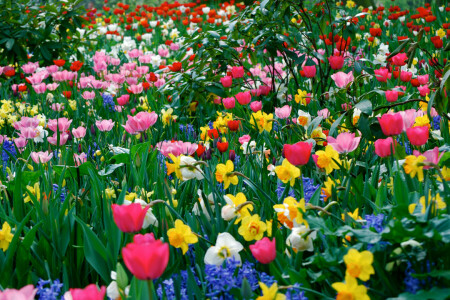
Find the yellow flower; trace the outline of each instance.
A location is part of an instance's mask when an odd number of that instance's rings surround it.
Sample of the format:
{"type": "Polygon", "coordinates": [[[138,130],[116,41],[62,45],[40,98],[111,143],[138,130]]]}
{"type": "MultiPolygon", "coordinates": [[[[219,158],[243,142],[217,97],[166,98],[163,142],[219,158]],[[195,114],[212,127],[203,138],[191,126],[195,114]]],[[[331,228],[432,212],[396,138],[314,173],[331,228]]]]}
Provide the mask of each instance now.
{"type": "Polygon", "coordinates": [[[4,222],[2,228],[2,230],[0,230],[0,248],[5,252],[8,248],[14,236],[15,235],[11,234],[11,229],[10,225],[6,222],[4,222]]]}
{"type": "Polygon", "coordinates": [[[295,182],[295,179],[299,177],[300,175],[300,169],[291,164],[287,159],[284,159],[282,165],[280,166],[275,167],[275,172],[280,180],[284,183],[290,182],[290,186],[294,186],[295,182]]]}
{"type": "MultiPolygon", "coordinates": [[[[239,217],[236,219],[234,224],[238,224],[242,219],[248,216],[251,216],[250,211],[253,211],[253,205],[251,204],[247,204],[239,209],[239,211],[235,211],[235,215],[239,217]]],[[[231,194],[226,195],[232,202],[235,210],[238,206],[248,201],[244,194],[240,192],[235,196],[231,194]]]]}
{"type": "Polygon", "coordinates": [[[198,242],[198,238],[191,230],[189,226],[184,224],[181,220],[177,219],[175,222],[175,228],[169,229],[167,233],[169,240],[170,245],[176,248],[181,248],[184,255],[187,252],[189,244],[194,244],[198,242]]]}
{"type": "Polygon", "coordinates": [[[169,175],[173,173],[174,171],[177,178],[181,180],[183,178],[182,175],[180,165],[180,156],[176,157],[171,153],[170,152],[169,156],[173,162],[174,163],[170,163],[166,162],[167,171],[167,175],[169,175]]]}
{"type": "Polygon", "coordinates": [[[296,94],[294,99],[296,103],[299,103],[306,106],[307,105],[306,101],[307,95],[308,94],[307,91],[303,91],[300,89],[298,89],[298,93],[296,94]]]}
{"type": "Polygon", "coordinates": [[[415,118],[415,122],[413,126],[413,127],[417,127],[428,126],[429,129],[431,127],[430,122],[430,121],[427,115],[423,115],[425,116],[420,116],[415,118]]]}
{"type": "Polygon", "coordinates": [[[74,100],[68,100],[69,104],[69,105],[74,112],[77,108],[77,102],[74,100]]]}
{"type": "MultiPolygon", "coordinates": [[[[421,208],[421,214],[425,214],[426,210],[428,206],[432,205],[431,212],[434,216],[435,215],[437,210],[446,208],[446,204],[441,198],[439,194],[438,194],[433,198],[431,194],[431,191],[429,191],[428,198],[428,200],[425,199],[425,196],[422,196],[419,200],[419,201],[421,208]]],[[[418,205],[414,203],[409,205],[409,211],[412,215],[416,207],[418,205]]]]}
{"type": "Polygon", "coordinates": [[[105,195],[107,199],[116,198],[116,197],[114,189],[108,188],[106,188],[105,191],[105,195]]]}
{"type": "Polygon", "coordinates": [[[318,145],[322,146],[324,142],[325,142],[327,137],[326,136],[323,132],[321,127],[317,127],[317,128],[313,130],[311,134],[311,138],[313,138],[316,142],[318,145]]]}
{"type": "Polygon", "coordinates": [[[272,227],[273,221],[271,220],[266,220],[266,225],[267,235],[268,237],[272,237],[272,227]]]}
{"type": "Polygon", "coordinates": [[[296,199],[292,197],[288,197],[284,199],[283,204],[279,204],[272,206],[277,213],[278,221],[282,224],[291,229],[296,225],[302,224],[309,225],[303,218],[303,213],[301,213],[306,211],[305,206],[305,200],[301,199],[300,201],[296,201],[296,199]]]}
{"type": "Polygon", "coordinates": [[[258,240],[262,239],[263,235],[267,228],[267,227],[266,223],[261,221],[259,215],[256,214],[252,216],[248,216],[243,219],[240,228],[239,226],[238,233],[242,236],[243,236],[246,241],[258,240]]]}
{"type": "Polygon", "coordinates": [[[233,161],[229,160],[226,162],[226,166],[225,164],[218,164],[216,168],[216,179],[219,183],[224,182],[224,189],[226,189],[229,187],[230,183],[234,185],[238,185],[238,178],[236,175],[232,174],[234,170],[234,166],[233,161]]]}
{"type": "Polygon", "coordinates": [[[134,192],[130,193],[125,196],[125,200],[132,201],[138,197],[139,196],[135,193],[134,192]]]}
{"type": "MultiPolygon", "coordinates": [[[[40,200],[40,189],[39,184],[37,181],[32,188],[31,186],[26,186],[26,188],[31,194],[35,196],[38,201],[40,200]]],[[[25,194],[24,202],[26,203],[32,201],[32,199],[28,193],[25,194]]]]}
{"type": "Polygon", "coordinates": [[[367,294],[367,288],[363,285],[358,285],[357,280],[346,273],[345,283],[341,282],[333,283],[332,286],[338,293],[336,299],[339,300],[347,300],[351,299],[360,300],[370,300],[370,298],[367,294]]]}
{"type": "Polygon", "coordinates": [[[174,109],[170,108],[166,110],[164,109],[161,110],[162,116],[162,121],[164,125],[165,126],[171,123],[171,121],[173,121],[177,119],[177,117],[176,115],[172,115],[174,109]]]}
{"type": "Polygon", "coordinates": [[[356,5],[354,1],[348,0],[346,4],[346,7],[349,8],[354,8],[356,5]]]}
{"type": "Polygon", "coordinates": [[[282,294],[278,293],[278,287],[276,282],[271,285],[273,286],[267,287],[264,283],[260,282],[259,281],[259,285],[262,291],[262,296],[257,297],[256,300],[282,300],[286,299],[286,296],[282,294]]]}
{"type": "Polygon", "coordinates": [[[339,169],[339,165],[337,164],[341,164],[341,162],[339,158],[339,154],[331,145],[327,145],[325,149],[325,151],[321,150],[317,151],[315,155],[313,155],[314,159],[315,160],[318,167],[322,169],[325,169],[326,173],[326,174],[330,174],[334,169],[339,169]]]}
{"type": "Polygon", "coordinates": [[[347,268],[346,273],[354,278],[358,278],[364,281],[369,280],[371,274],[376,274],[372,266],[373,260],[373,255],[370,251],[366,251],[360,252],[355,249],[350,249],[344,257],[344,261],[347,268]]]}
{"type": "MultiPolygon", "coordinates": [[[[348,215],[349,216],[356,221],[357,220],[362,220],[362,219],[359,215],[359,208],[356,208],[354,212],[349,212],[347,213],[348,215]]],[[[345,215],[343,214],[341,214],[342,219],[345,221],[345,215]]]]}
{"type": "MultiPolygon", "coordinates": [[[[327,179],[328,180],[324,182],[324,186],[322,188],[322,194],[326,196],[325,197],[324,201],[327,201],[328,199],[332,194],[332,190],[335,185],[334,181],[330,178],[332,177],[328,177],[327,179]]],[[[339,184],[340,182],[339,180],[335,181],[339,184]]]]}
{"type": "MultiPolygon", "coordinates": [[[[441,171],[442,174],[445,181],[450,181],[450,168],[448,168],[445,166],[444,166],[441,171]]],[[[438,177],[438,181],[442,181],[442,180],[439,175],[438,177]]]]}
{"type": "Polygon", "coordinates": [[[423,171],[423,166],[418,164],[424,163],[422,162],[427,159],[426,158],[425,156],[421,155],[417,157],[414,155],[410,155],[405,158],[405,161],[403,165],[404,170],[406,174],[410,174],[411,178],[413,178],[417,175],[419,181],[423,181],[423,176],[424,178],[423,171]]]}
{"type": "Polygon", "coordinates": [[[257,113],[252,113],[250,120],[250,124],[252,124],[255,128],[256,126],[261,134],[264,130],[265,130],[269,132],[271,131],[272,127],[273,114],[267,114],[264,112],[260,111],[256,112],[257,113]]]}
{"type": "Polygon", "coordinates": [[[441,28],[440,29],[436,31],[436,35],[440,37],[441,39],[445,37],[446,36],[446,32],[441,28]]]}

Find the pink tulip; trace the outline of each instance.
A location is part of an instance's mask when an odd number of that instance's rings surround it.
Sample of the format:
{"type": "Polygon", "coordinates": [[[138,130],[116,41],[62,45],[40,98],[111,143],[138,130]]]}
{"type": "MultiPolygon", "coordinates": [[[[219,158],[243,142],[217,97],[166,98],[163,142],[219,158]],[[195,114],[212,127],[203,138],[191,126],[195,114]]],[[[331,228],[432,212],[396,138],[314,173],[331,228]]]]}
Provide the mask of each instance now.
{"type": "Polygon", "coordinates": [[[34,73],[39,66],[39,64],[38,62],[32,63],[34,62],[28,62],[28,63],[24,65],[21,67],[24,73],[26,74],[30,74],[34,73]]]}
{"type": "Polygon", "coordinates": [[[247,92],[241,92],[235,95],[236,100],[237,98],[238,103],[242,105],[246,105],[250,103],[251,99],[251,95],[250,91],[245,91],[247,92]]]}
{"type": "Polygon", "coordinates": [[[403,130],[403,119],[401,114],[399,113],[387,113],[381,116],[381,119],[379,116],[378,118],[381,128],[383,132],[386,136],[392,136],[400,134],[403,130]]]}
{"type": "Polygon", "coordinates": [[[148,210],[151,206],[145,206],[144,208],[138,203],[132,203],[128,205],[122,205],[112,204],[112,209],[114,220],[119,229],[123,232],[131,233],[132,232],[137,232],[141,230],[143,225],[144,219],[148,210]]]}
{"type": "Polygon", "coordinates": [[[260,101],[254,101],[250,103],[250,107],[252,111],[256,113],[257,112],[262,109],[262,102],[260,101]]]}
{"type": "Polygon", "coordinates": [[[20,137],[27,139],[34,139],[36,137],[37,133],[35,128],[31,127],[23,127],[25,128],[21,128],[20,135],[20,137]]]}
{"type": "Polygon", "coordinates": [[[343,72],[338,72],[332,75],[331,76],[335,83],[339,88],[343,88],[347,86],[350,83],[354,81],[353,71],[352,73],[352,71],[347,74],[343,72]]]}
{"type": "Polygon", "coordinates": [[[385,92],[386,100],[389,102],[394,102],[398,100],[398,92],[396,91],[391,91],[389,90],[385,92]]]}
{"type": "Polygon", "coordinates": [[[303,165],[307,164],[310,158],[313,145],[311,143],[305,142],[296,142],[298,143],[292,145],[288,144],[284,144],[283,149],[284,157],[292,164],[296,166],[303,165]]]}
{"type": "Polygon", "coordinates": [[[412,77],[412,73],[410,72],[405,71],[401,71],[400,74],[400,80],[403,82],[407,82],[411,81],[412,77]]]}
{"type": "Polygon", "coordinates": [[[46,87],[47,88],[45,83],[39,83],[41,84],[34,85],[32,86],[34,90],[37,94],[42,94],[46,91],[46,87]]]}
{"type": "Polygon", "coordinates": [[[317,114],[325,119],[327,119],[330,115],[330,113],[328,109],[326,108],[323,109],[318,111],[317,114]]]}
{"type": "Polygon", "coordinates": [[[406,63],[406,61],[408,58],[406,54],[407,53],[399,53],[392,57],[392,63],[397,66],[404,66],[406,63]]]}
{"type": "Polygon", "coordinates": [[[134,85],[134,84],[130,86],[129,89],[130,90],[132,94],[139,94],[143,92],[143,88],[142,84],[134,85]]]}
{"type": "Polygon", "coordinates": [[[305,76],[305,77],[310,78],[311,78],[315,77],[316,73],[316,66],[314,65],[312,66],[304,66],[303,69],[305,76]]]}
{"type": "Polygon", "coordinates": [[[401,111],[400,111],[403,121],[403,130],[401,131],[406,131],[406,130],[414,125],[416,116],[417,116],[417,111],[414,109],[407,109],[409,110],[401,111]]]}
{"type": "Polygon", "coordinates": [[[82,95],[82,98],[86,100],[91,100],[95,98],[95,92],[93,91],[89,92],[91,91],[84,91],[82,95]]]}
{"type": "Polygon", "coordinates": [[[172,154],[177,157],[182,154],[187,155],[193,155],[198,148],[198,145],[193,143],[180,141],[172,142],[163,141],[156,144],[157,149],[166,157],[169,157],[169,154],[172,154]]]}
{"type": "Polygon", "coordinates": [[[148,234],[144,235],[134,235],[134,242],[126,245],[122,250],[122,255],[126,266],[137,279],[144,280],[153,280],[159,278],[164,272],[168,264],[170,253],[168,244],[154,239],[153,234],[148,234]]]}
{"type": "Polygon", "coordinates": [[[232,83],[232,77],[230,76],[227,76],[220,78],[221,84],[222,82],[223,87],[227,88],[231,87],[232,83]]]}
{"type": "Polygon", "coordinates": [[[13,125],[13,127],[17,130],[21,130],[24,128],[30,127],[34,129],[39,125],[39,119],[38,119],[34,117],[33,118],[27,117],[22,117],[20,121],[16,121],[13,125]]]}
{"type": "Polygon", "coordinates": [[[53,153],[45,152],[31,152],[31,154],[30,155],[33,161],[38,164],[43,163],[47,163],[53,157],[53,153]]]}
{"type": "Polygon", "coordinates": [[[420,85],[427,85],[429,80],[429,74],[425,74],[427,75],[421,75],[417,76],[417,78],[419,82],[420,85]]]}
{"type": "Polygon", "coordinates": [[[155,112],[150,113],[148,112],[140,112],[134,116],[127,115],[128,120],[125,125],[122,125],[128,133],[132,134],[136,134],[140,132],[142,132],[148,129],[156,123],[158,116],[155,112]]]}
{"type": "Polygon", "coordinates": [[[327,137],[328,144],[332,146],[335,150],[341,154],[344,153],[348,153],[352,152],[358,147],[361,137],[355,137],[355,133],[343,132],[338,135],[336,139],[330,136],[327,137]]]}
{"type": "MultiPolygon", "coordinates": [[[[103,300],[105,296],[106,292],[106,287],[104,286],[101,287],[99,291],[98,286],[94,284],[90,284],[83,289],[76,288],[74,289],[70,289],[69,291],[72,300],[103,300]]],[[[69,297],[65,298],[66,299],[69,297]]]]}
{"type": "Polygon", "coordinates": [[[72,133],[75,138],[80,139],[84,138],[84,137],[86,133],[86,128],[82,126],[77,127],[79,128],[73,129],[72,128],[72,133]]]}
{"type": "Polygon", "coordinates": [[[37,291],[38,290],[34,288],[34,286],[30,284],[21,288],[20,290],[12,289],[5,289],[4,291],[0,291],[0,300],[33,300],[37,291]]]}
{"type": "Polygon", "coordinates": [[[272,241],[267,237],[264,237],[264,238],[258,241],[254,244],[249,246],[250,249],[252,253],[256,260],[263,264],[267,264],[275,260],[276,256],[276,241],[274,237],[272,241]]]}
{"type": "Polygon", "coordinates": [[[87,155],[84,153],[79,154],[79,155],[74,153],[73,156],[74,156],[74,160],[75,166],[79,166],[84,163],[87,162],[87,155]]]}
{"type": "Polygon", "coordinates": [[[123,95],[117,98],[117,101],[120,106],[124,106],[129,103],[129,101],[130,95],[126,94],[124,95],[123,95]]]}
{"type": "Polygon", "coordinates": [[[99,130],[103,132],[109,132],[113,127],[115,122],[114,122],[110,119],[108,120],[106,120],[96,121],[96,125],[99,130]]]}
{"type": "Polygon", "coordinates": [[[330,56],[328,59],[330,65],[333,70],[339,70],[343,68],[344,64],[344,57],[339,55],[332,55],[334,56],[330,56]]]}
{"type": "Polygon", "coordinates": [[[384,68],[379,68],[381,69],[374,70],[375,76],[376,79],[380,82],[386,82],[388,81],[386,80],[391,78],[391,74],[390,74],[388,69],[384,68]]]}
{"type": "Polygon", "coordinates": [[[233,109],[235,106],[235,98],[233,97],[229,97],[227,98],[223,98],[222,100],[223,106],[224,104],[225,109],[233,109]]]}
{"type": "Polygon", "coordinates": [[[280,119],[286,119],[290,116],[292,108],[288,105],[284,105],[283,107],[279,108],[275,108],[275,115],[280,119]]]}
{"type": "Polygon", "coordinates": [[[429,135],[429,130],[428,126],[421,126],[419,127],[412,127],[407,129],[406,132],[408,138],[411,144],[415,146],[420,146],[424,145],[428,141],[429,135]]]}
{"type": "Polygon", "coordinates": [[[20,137],[15,139],[14,138],[14,142],[17,148],[19,148],[20,152],[22,149],[23,148],[25,148],[28,142],[26,138],[20,137]]]}
{"type": "Polygon", "coordinates": [[[58,119],[50,119],[47,124],[48,128],[54,132],[57,132],[59,129],[59,132],[64,132],[68,130],[72,122],[73,121],[66,118],[60,118],[58,119]]]}
{"type": "Polygon", "coordinates": [[[423,85],[425,86],[420,86],[417,88],[420,94],[420,96],[424,97],[429,94],[430,94],[430,90],[428,86],[429,85],[423,85]]]}
{"type": "MultiPolygon", "coordinates": [[[[437,165],[444,154],[444,152],[443,151],[440,155],[439,153],[439,149],[440,148],[436,147],[431,150],[429,150],[421,154],[419,151],[415,150],[414,149],[413,154],[417,157],[421,155],[425,156],[426,158],[426,160],[424,162],[434,163],[433,164],[437,165]]],[[[430,166],[424,166],[424,169],[428,169],[433,168],[430,166]]]]}
{"type": "MultiPolygon", "coordinates": [[[[59,135],[60,135],[59,146],[65,145],[68,139],[69,135],[68,133],[64,132],[60,132],[59,135]]],[[[50,137],[51,136],[47,137],[48,142],[53,145],[57,145],[57,133],[54,133],[54,135],[50,137]]]]}
{"type": "Polygon", "coordinates": [[[385,139],[380,139],[376,140],[374,144],[375,148],[375,153],[382,158],[390,156],[393,149],[393,153],[395,153],[395,143],[392,137],[389,137],[385,139]]]}
{"type": "Polygon", "coordinates": [[[265,96],[269,94],[271,90],[271,87],[267,85],[262,85],[259,87],[260,95],[261,95],[265,96]]]}
{"type": "Polygon", "coordinates": [[[237,67],[235,66],[231,68],[232,77],[235,78],[242,78],[244,75],[244,68],[243,66],[239,66],[237,67]]]}
{"type": "Polygon", "coordinates": [[[240,137],[238,138],[240,139],[238,139],[241,145],[242,144],[243,144],[250,141],[251,139],[250,135],[244,135],[240,137]]]}

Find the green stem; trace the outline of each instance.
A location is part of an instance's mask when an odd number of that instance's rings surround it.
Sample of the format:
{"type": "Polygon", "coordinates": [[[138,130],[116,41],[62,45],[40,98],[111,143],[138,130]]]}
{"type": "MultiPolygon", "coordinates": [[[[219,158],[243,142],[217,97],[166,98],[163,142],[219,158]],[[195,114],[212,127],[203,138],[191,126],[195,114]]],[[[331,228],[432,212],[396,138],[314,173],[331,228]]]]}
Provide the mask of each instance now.
{"type": "Polygon", "coordinates": [[[148,299],[151,300],[155,299],[154,298],[153,291],[154,289],[153,282],[150,278],[150,280],[147,280],[148,291],[149,297],[148,299]]]}

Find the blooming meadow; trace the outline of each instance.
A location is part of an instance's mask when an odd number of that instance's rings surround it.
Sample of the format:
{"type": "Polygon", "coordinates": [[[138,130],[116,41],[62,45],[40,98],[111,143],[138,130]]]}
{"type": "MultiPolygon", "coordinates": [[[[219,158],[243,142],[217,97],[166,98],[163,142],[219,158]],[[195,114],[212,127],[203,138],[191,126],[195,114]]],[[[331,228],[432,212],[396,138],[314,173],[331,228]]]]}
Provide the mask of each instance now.
{"type": "Polygon", "coordinates": [[[222,2],[163,3],[159,6],[110,4],[105,0],[103,7],[84,8],[79,1],[49,1],[41,5],[22,0],[0,5],[0,142],[1,146],[0,195],[0,299],[326,299],[446,299],[450,293],[450,111],[449,107],[450,71],[450,6],[426,5],[416,8],[396,6],[360,7],[354,2],[271,0],[240,3],[234,1],[222,2]]]}

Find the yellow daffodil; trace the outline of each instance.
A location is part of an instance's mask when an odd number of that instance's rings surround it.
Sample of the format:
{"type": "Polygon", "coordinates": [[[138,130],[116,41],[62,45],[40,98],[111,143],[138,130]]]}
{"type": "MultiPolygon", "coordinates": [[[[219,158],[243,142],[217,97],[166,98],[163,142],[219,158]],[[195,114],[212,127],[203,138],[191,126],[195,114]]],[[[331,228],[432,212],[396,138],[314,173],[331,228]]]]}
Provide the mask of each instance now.
{"type": "Polygon", "coordinates": [[[108,188],[106,188],[105,191],[105,195],[107,199],[116,198],[116,197],[114,189],[108,188]]]}
{"type": "Polygon", "coordinates": [[[348,252],[344,257],[344,261],[347,268],[346,273],[352,277],[361,279],[363,281],[369,280],[371,274],[376,274],[372,266],[373,260],[373,254],[369,251],[364,251],[360,252],[357,250],[352,248],[348,252]]]}
{"type": "Polygon", "coordinates": [[[178,179],[182,179],[182,175],[180,165],[180,156],[176,157],[171,153],[170,152],[169,156],[173,162],[174,163],[170,163],[166,162],[167,171],[167,175],[169,175],[173,173],[175,173],[175,174],[178,179]]]}
{"type": "Polygon", "coordinates": [[[431,127],[430,122],[430,121],[427,115],[423,115],[425,116],[420,116],[415,118],[415,122],[413,126],[413,127],[417,127],[428,126],[429,129],[431,127]]]}
{"type": "Polygon", "coordinates": [[[250,124],[252,124],[256,129],[257,127],[260,133],[261,133],[265,130],[269,132],[272,130],[273,120],[273,114],[267,114],[264,112],[260,111],[253,113],[252,114],[250,118],[250,124]]]}
{"type": "Polygon", "coordinates": [[[10,225],[6,222],[4,222],[2,228],[2,230],[0,230],[0,248],[5,252],[8,248],[14,236],[15,235],[11,234],[11,229],[10,225]]]}
{"type": "MultiPolygon", "coordinates": [[[[419,200],[420,205],[421,209],[421,214],[425,213],[428,206],[432,205],[431,212],[434,216],[435,215],[437,210],[443,209],[446,208],[446,204],[442,199],[438,193],[435,197],[432,197],[431,192],[432,191],[429,191],[428,198],[428,200],[425,199],[425,196],[422,196],[419,200]]],[[[409,205],[409,211],[412,215],[416,207],[418,205],[414,203],[409,205]]]]}
{"type": "Polygon", "coordinates": [[[296,225],[303,224],[308,225],[306,221],[303,218],[303,212],[305,212],[305,200],[301,199],[300,201],[296,201],[296,199],[292,197],[288,197],[284,199],[283,204],[279,204],[272,206],[277,213],[278,221],[282,224],[291,229],[296,225]]]}
{"type": "Polygon", "coordinates": [[[259,281],[259,285],[262,291],[262,296],[257,297],[256,300],[282,300],[287,299],[285,295],[278,292],[278,287],[276,282],[271,285],[270,288],[263,283],[259,281]]]}
{"type": "Polygon", "coordinates": [[[240,206],[244,203],[248,201],[246,197],[243,193],[239,193],[235,195],[229,194],[226,195],[225,200],[228,203],[222,209],[222,216],[224,217],[230,211],[230,218],[224,218],[225,219],[231,219],[237,216],[238,218],[236,219],[234,224],[237,224],[244,218],[251,215],[249,211],[253,211],[253,204],[248,204],[244,206],[240,206]]]}
{"type": "Polygon", "coordinates": [[[408,174],[413,178],[417,175],[419,181],[423,181],[424,174],[423,173],[423,165],[420,165],[426,160],[426,156],[421,155],[417,157],[414,155],[410,155],[405,158],[405,161],[403,167],[404,169],[406,174],[408,174]]]}
{"type": "Polygon", "coordinates": [[[339,165],[337,164],[341,164],[341,162],[339,158],[339,154],[331,145],[327,145],[325,149],[325,151],[321,150],[317,151],[313,156],[314,160],[315,161],[317,166],[322,169],[325,169],[326,173],[326,174],[330,174],[334,169],[339,169],[339,165]]]}
{"type": "Polygon", "coordinates": [[[234,185],[238,185],[238,178],[237,176],[233,174],[234,169],[234,165],[232,161],[228,160],[225,164],[219,164],[217,165],[215,175],[216,175],[216,179],[219,183],[224,182],[224,188],[226,189],[229,187],[230,183],[234,185]]]}
{"type": "Polygon", "coordinates": [[[295,179],[299,177],[300,175],[300,169],[291,164],[287,159],[284,159],[282,165],[280,166],[275,167],[275,172],[280,180],[284,183],[290,182],[291,187],[292,185],[293,187],[295,183],[295,179]]]}
{"type": "Polygon", "coordinates": [[[176,248],[181,248],[184,255],[188,250],[188,244],[194,244],[198,242],[198,238],[191,230],[189,226],[184,224],[181,220],[177,219],[175,222],[175,228],[169,229],[167,233],[169,240],[170,245],[176,248]]]}
{"type": "Polygon", "coordinates": [[[243,219],[241,225],[238,230],[239,234],[244,237],[245,240],[248,241],[258,240],[262,239],[263,235],[267,228],[267,227],[266,223],[261,221],[259,215],[256,214],[252,216],[248,216],[243,219]]]}
{"type": "Polygon", "coordinates": [[[322,129],[322,127],[317,127],[317,128],[313,130],[311,134],[311,138],[313,138],[316,142],[318,145],[322,146],[326,140],[327,137],[326,136],[323,132],[322,129]]]}
{"type": "Polygon", "coordinates": [[[349,275],[347,274],[345,278],[345,283],[341,282],[333,283],[332,286],[338,293],[336,299],[339,300],[355,299],[362,300],[370,300],[370,298],[367,294],[367,288],[363,285],[358,285],[357,280],[349,275]]]}
{"type": "MultiPolygon", "coordinates": [[[[40,200],[40,189],[39,184],[40,183],[36,182],[33,187],[29,186],[26,186],[26,188],[31,194],[35,196],[38,201],[40,200]]],[[[26,203],[32,201],[32,199],[28,193],[25,194],[24,202],[26,203]]]]}
{"type": "MultiPolygon", "coordinates": [[[[335,185],[335,182],[330,178],[332,177],[328,177],[326,181],[325,180],[324,185],[322,188],[322,194],[325,195],[324,201],[327,201],[328,199],[332,194],[332,190],[335,185]]],[[[336,181],[339,185],[340,181],[339,180],[336,181]]]]}
{"type": "MultiPolygon", "coordinates": [[[[359,208],[356,208],[353,213],[351,212],[349,212],[346,214],[356,221],[357,220],[362,220],[362,219],[359,215],[359,208]]],[[[341,214],[342,219],[345,221],[345,215],[343,214],[341,214]]]]}
{"type": "Polygon", "coordinates": [[[298,89],[298,93],[295,95],[294,99],[296,103],[299,103],[306,106],[307,105],[306,101],[307,95],[308,94],[307,91],[303,91],[300,89],[298,89]]]}

